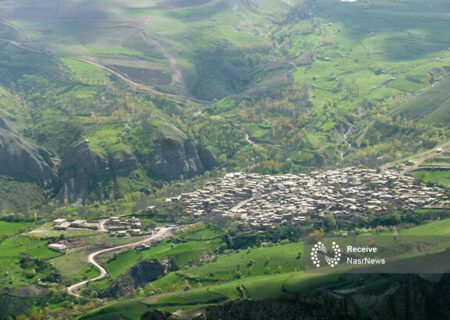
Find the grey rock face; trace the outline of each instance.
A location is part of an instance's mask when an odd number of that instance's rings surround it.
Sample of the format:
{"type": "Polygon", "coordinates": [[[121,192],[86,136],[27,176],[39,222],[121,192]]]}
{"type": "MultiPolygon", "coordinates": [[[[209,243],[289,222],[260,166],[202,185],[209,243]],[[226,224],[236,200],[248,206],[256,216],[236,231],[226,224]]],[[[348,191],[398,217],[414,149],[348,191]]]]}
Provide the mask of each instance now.
{"type": "Polygon", "coordinates": [[[108,290],[104,296],[115,297],[119,294],[121,296],[125,296],[132,295],[135,289],[141,287],[150,282],[156,280],[161,276],[166,274],[168,270],[168,266],[156,260],[151,261],[143,261],[136,265],[119,278],[108,290]]]}
{"type": "Polygon", "coordinates": [[[185,137],[182,140],[165,137],[155,141],[154,152],[144,156],[143,161],[143,166],[155,177],[166,180],[172,180],[180,177],[189,178],[193,177],[213,168],[217,165],[217,161],[211,151],[204,149],[198,150],[193,141],[185,137]]]}
{"type": "Polygon", "coordinates": [[[25,140],[11,130],[3,121],[0,125],[0,174],[11,177],[19,181],[34,182],[45,188],[49,188],[54,187],[57,180],[55,170],[58,162],[54,154],[50,151],[35,145],[25,140]]]}
{"type": "Polygon", "coordinates": [[[213,152],[206,148],[201,146],[198,151],[199,156],[201,161],[203,165],[206,170],[211,170],[215,168],[218,164],[219,163],[217,158],[214,154],[213,152]]]}
{"type": "Polygon", "coordinates": [[[114,181],[117,176],[125,176],[137,168],[137,162],[134,156],[130,154],[125,154],[117,158],[109,155],[101,155],[90,152],[88,142],[81,142],[66,151],[62,158],[59,173],[61,187],[57,196],[60,201],[66,201],[70,203],[74,203],[78,202],[85,203],[89,202],[89,194],[95,195],[96,200],[103,201],[114,189],[114,181]]]}

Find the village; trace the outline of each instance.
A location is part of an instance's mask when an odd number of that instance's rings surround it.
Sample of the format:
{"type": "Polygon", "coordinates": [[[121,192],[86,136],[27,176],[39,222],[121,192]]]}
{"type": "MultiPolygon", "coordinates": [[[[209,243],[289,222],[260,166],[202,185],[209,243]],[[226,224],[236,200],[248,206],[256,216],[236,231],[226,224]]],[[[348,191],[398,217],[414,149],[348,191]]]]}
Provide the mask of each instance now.
{"type": "MultiPolygon", "coordinates": [[[[88,222],[85,220],[79,220],[69,221],[66,219],[61,218],[53,220],[53,229],[55,230],[64,231],[70,228],[95,230],[101,232],[106,232],[111,236],[123,237],[130,236],[140,236],[149,235],[153,234],[151,229],[146,230],[142,225],[139,218],[132,217],[128,220],[121,219],[120,217],[113,216],[106,219],[104,219],[97,222],[88,222]]],[[[63,251],[67,249],[67,245],[63,240],[57,243],[53,243],[48,246],[51,249],[59,251],[63,251]]]]}
{"type": "Polygon", "coordinates": [[[69,228],[78,228],[95,230],[104,232],[108,232],[112,236],[123,237],[128,235],[133,236],[139,236],[149,234],[149,231],[144,230],[139,218],[131,217],[131,220],[121,220],[121,218],[114,216],[112,216],[107,219],[101,220],[98,222],[88,222],[85,220],[79,220],[69,221],[66,219],[61,218],[53,220],[53,228],[56,230],[66,230],[69,228]]]}
{"type": "Polygon", "coordinates": [[[278,176],[238,173],[228,173],[222,178],[207,183],[205,187],[192,193],[184,193],[179,196],[166,199],[166,205],[182,203],[187,214],[200,218],[206,215],[218,214],[223,216],[236,218],[254,228],[266,228],[286,223],[298,222],[315,217],[321,217],[328,215],[355,217],[369,212],[380,215],[393,208],[399,208],[412,210],[424,207],[442,206],[447,197],[444,190],[437,187],[427,187],[415,183],[414,178],[389,170],[382,172],[376,170],[351,167],[320,172],[316,171],[306,174],[287,174],[278,176]]]}

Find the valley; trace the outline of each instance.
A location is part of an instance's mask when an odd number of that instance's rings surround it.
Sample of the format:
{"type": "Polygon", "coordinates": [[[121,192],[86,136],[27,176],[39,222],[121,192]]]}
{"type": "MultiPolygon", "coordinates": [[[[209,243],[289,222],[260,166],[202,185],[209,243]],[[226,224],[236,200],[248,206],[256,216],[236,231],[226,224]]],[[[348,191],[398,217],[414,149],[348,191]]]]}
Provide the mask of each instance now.
{"type": "Polygon", "coordinates": [[[424,247],[410,254],[396,253],[399,264],[419,264],[429,255],[433,261],[444,261],[448,254],[450,169],[450,34],[449,6],[447,0],[358,0],[133,0],[93,1],[70,0],[0,0],[0,274],[0,320],[43,319],[172,319],[247,319],[319,317],[359,319],[400,318],[445,319],[448,309],[448,276],[309,272],[304,268],[308,245],[326,237],[389,239],[419,236],[437,237],[442,243],[429,252],[424,247]]]}

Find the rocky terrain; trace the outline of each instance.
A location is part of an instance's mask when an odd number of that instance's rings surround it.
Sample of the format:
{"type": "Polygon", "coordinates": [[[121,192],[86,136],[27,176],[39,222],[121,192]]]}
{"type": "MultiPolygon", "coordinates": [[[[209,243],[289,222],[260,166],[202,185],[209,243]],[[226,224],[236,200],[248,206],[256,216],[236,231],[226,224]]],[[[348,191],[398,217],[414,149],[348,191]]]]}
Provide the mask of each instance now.
{"type": "Polygon", "coordinates": [[[60,158],[52,151],[29,142],[15,132],[13,128],[5,121],[0,118],[0,174],[18,181],[29,182],[54,191],[58,200],[69,203],[88,203],[92,201],[104,201],[112,194],[118,194],[117,178],[129,176],[131,172],[141,167],[147,171],[149,175],[157,179],[168,180],[177,179],[181,176],[190,178],[203,173],[207,170],[211,170],[217,166],[218,162],[214,154],[206,148],[197,145],[182,132],[173,128],[164,130],[154,141],[149,142],[149,152],[137,155],[130,152],[100,153],[92,149],[88,140],[77,142],[61,153],[60,158]]]}
{"type": "Polygon", "coordinates": [[[43,187],[48,188],[53,186],[58,181],[55,173],[58,162],[55,155],[50,151],[44,148],[35,145],[27,141],[17,134],[13,130],[7,123],[0,118],[0,174],[11,177],[19,181],[35,182],[43,187]]]}
{"type": "Polygon", "coordinates": [[[93,151],[88,140],[77,143],[69,148],[62,157],[59,173],[60,187],[57,198],[61,201],[72,203],[78,202],[87,203],[97,200],[103,201],[109,197],[111,193],[118,194],[117,177],[128,177],[135,169],[142,168],[153,178],[164,180],[173,180],[181,177],[190,178],[203,173],[214,168],[218,163],[214,154],[209,150],[203,147],[198,147],[182,132],[173,128],[162,130],[156,139],[148,142],[148,151],[144,153],[138,152],[134,153],[122,151],[118,152],[99,153],[93,151]]]}
{"type": "Polygon", "coordinates": [[[164,275],[168,272],[168,266],[167,261],[160,262],[156,260],[151,261],[143,261],[136,265],[121,276],[115,281],[104,295],[106,297],[115,297],[118,295],[126,297],[127,296],[132,296],[136,289],[150,282],[155,280],[164,275]]]}
{"type": "Polygon", "coordinates": [[[188,138],[185,134],[178,130],[171,128],[172,133],[168,133],[167,130],[160,130],[160,136],[154,142],[154,152],[142,156],[143,166],[153,175],[161,179],[170,180],[180,178],[180,177],[189,178],[201,174],[206,170],[210,170],[217,166],[218,162],[214,154],[209,150],[203,147],[197,147],[192,140],[188,138]]]}

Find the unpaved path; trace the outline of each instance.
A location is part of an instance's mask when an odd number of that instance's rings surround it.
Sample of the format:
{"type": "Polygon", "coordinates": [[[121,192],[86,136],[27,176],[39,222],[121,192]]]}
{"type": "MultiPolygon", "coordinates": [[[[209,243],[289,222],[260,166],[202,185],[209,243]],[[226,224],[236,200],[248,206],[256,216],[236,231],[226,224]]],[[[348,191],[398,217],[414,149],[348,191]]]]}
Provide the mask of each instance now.
{"type": "Polygon", "coordinates": [[[143,240],[136,242],[105,249],[100,250],[92,253],[88,256],[88,262],[96,267],[99,271],[100,275],[91,279],[80,282],[69,287],[67,289],[68,294],[77,297],[81,297],[77,292],[79,288],[88,283],[89,282],[93,282],[105,278],[108,274],[104,267],[99,264],[95,259],[98,256],[102,254],[122,249],[129,248],[133,248],[143,244],[161,240],[166,237],[170,236],[171,232],[171,228],[162,228],[156,234],[149,237],[143,240]]]}
{"type": "MultiPolygon", "coordinates": [[[[436,149],[441,148],[443,152],[450,150],[450,141],[448,141],[443,144],[439,145],[432,149],[421,153],[417,159],[411,159],[411,157],[402,159],[392,162],[386,164],[380,167],[381,171],[383,171],[396,165],[401,162],[408,161],[413,163],[413,165],[407,167],[401,171],[400,176],[402,176],[409,172],[417,170],[423,162],[435,156],[441,154],[436,149]]],[[[438,169],[441,167],[437,166],[433,169],[438,169]]],[[[442,168],[447,168],[447,166],[443,165],[442,168]]]]}
{"type": "Polygon", "coordinates": [[[245,141],[252,145],[253,146],[257,146],[257,144],[251,140],[248,133],[245,133],[244,137],[245,141]]]}
{"type": "MultiPolygon", "coordinates": [[[[177,99],[186,99],[201,104],[209,104],[209,101],[194,98],[188,95],[186,84],[183,81],[182,74],[180,68],[178,67],[176,59],[170,55],[168,51],[156,41],[153,42],[143,31],[139,29],[143,36],[147,40],[157,47],[160,51],[164,58],[168,60],[172,73],[172,81],[173,81],[178,93],[169,93],[161,91],[151,86],[133,81],[124,75],[113,69],[101,64],[97,61],[92,60],[85,57],[71,56],[66,55],[56,52],[52,52],[53,55],[63,57],[75,59],[89,64],[95,66],[115,75],[129,85],[134,90],[139,90],[149,92],[156,95],[161,95],[177,99]]],[[[20,48],[34,53],[45,54],[49,54],[48,50],[41,51],[35,50],[23,44],[26,43],[37,43],[44,44],[47,42],[39,41],[16,41],[8,39],[0,39],[0,41],[8,42],[13,45],[20,48]]],[[[4,21],[0,21],[0,24],[6,25],[24,34],[29,37],[28,33],[22,30],[18,27],[4,21]]],[[[123,27],[130,28],[136,28],[135,26],[129,25],[122,26],[108,27],[111,28],[123,27]]],[[[73,35],[70,35],[63,38],[71,37],[73,35]]]]}
{"type": "Polygon", "coordinates": [[[356,143],[358,147],[359,149],[360,147],[362,142],[369,129],[374,125],[375,121],[371,121],[363,130],[360,136],[357,138],[356,143]]]}
{"type": "Polygon", "coordinates": [[[176,92],[182,95],[188,95],[187,87],[183,79],[181,70],[178,65],[177,61],[167,50],[163,45],[159,42],[153,38],[149,37],[144,31],[140,31],[141,34],[145,41],[156,47],[162,56],[168,61],[170,68],[172,72],[172,81],[174,85],[176,92]]]}
{"type": "Polygon", "coordinates": [[[0,21],[0,24],[7,26],[19,32],[21,32],[21,30],[16,26],[6,21],[0,21]]]}
{"type": "Polygon", "coordinates": [[[134,90],[139,90],[149,92],[156,95],[161,95],[173,98],[180,98],[190,100],[197,103],[202,104],[207,104],[211,102],[207,101],[198,99],[188,96],[180,94],[173,94],[160,91],[151,86],[136,82],[132,80],[120,73],[113,69],[101,64],[98,62],[88,59],[80,57],[72,56],[64,56],[70,58],[87,63],[91,65],[95,66],[115,75],[122,80],[128,84],[134,90]]]}

